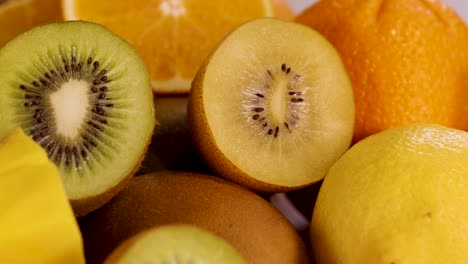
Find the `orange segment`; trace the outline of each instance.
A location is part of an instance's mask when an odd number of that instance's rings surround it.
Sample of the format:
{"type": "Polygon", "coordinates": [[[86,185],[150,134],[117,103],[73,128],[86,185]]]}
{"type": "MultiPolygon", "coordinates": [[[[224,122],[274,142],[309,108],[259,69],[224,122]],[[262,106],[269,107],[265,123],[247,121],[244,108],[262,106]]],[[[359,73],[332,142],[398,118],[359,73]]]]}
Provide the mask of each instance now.
{"type": "Polygon", "coordinates": [[[151,75],[154,91],[158,93],[187,93],[190,88],[190,84],[196,72],[204,59],[219,41],[229,32],[242,23],[257,17],[271,16],[272,10],[270,0],[225,0],[211,1],[189,0],[150,0],[118,1],[104,0],[100,1],[90,0],[62,0],[64,19],[71,20],[79,19],[96,22],[104,25],[134,45],[143,58],[151,75]]]}
{"type": "Polygon", "coordinates": [[[38,24],[61,20],[60,4],[60,0],[8,0],[4,1],[0,0],[0,47],[2,47],[5,43],[13,38],[17,35],[29,29],[38,24]]]}

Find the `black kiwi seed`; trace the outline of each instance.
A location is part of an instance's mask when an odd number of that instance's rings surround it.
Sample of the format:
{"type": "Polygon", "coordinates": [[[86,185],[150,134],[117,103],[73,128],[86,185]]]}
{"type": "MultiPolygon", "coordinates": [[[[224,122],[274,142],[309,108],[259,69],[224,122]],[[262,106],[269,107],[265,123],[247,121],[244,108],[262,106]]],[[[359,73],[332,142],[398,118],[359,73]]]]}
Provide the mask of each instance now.
{"type": "Polygon", "coordinates": [[[299,102],[303,102],[305,100],[301,98],[293,98],[292,97],[291,102],[295,103],[299,102]]]}
{"type": "Polygon", "coordinates": [[[107,72],[107,70],[105,69],[103,70],[99,73],[97,77],[100,77],[106,74],[107,72]]]}
{"type": "Polygon", "coordinates": [[[99,62],[97,61],[96,60],[93,64],[93,68],[92,72],[93,74],[98,70],[99,66],[99,62]]]}
{"type": "Polygon", "coordinates": [[[259,93],[254,94],[258,97],[263,98],[264,98],[264,95],[259,93]]]}
{"type": "Polygon", "coordinates": [[[102,92],[100,93],[98,98],[101,99],[105,99],[106,97],[106,93],[104,92],[102,92]]]}
{"type": "Polygon", "coordinates": [[[273,129],[269,129],[268,131],[268,135],[272,135],[273,131],[273,129]]]}
{"type": "Polygon", "coordinates": [[[256,112],[263,112],[264,110],[264,108],[259,107],[252,109],[256,112]]]}
{"type": "Polygon", "coordinates": [[[255,120],[258,120],[260,116],[260,115],[257,114],[253,116],[254,121],[255,120]]]}
{"type": "Polygon", "coordinates": [[[98,106],[96,108],[96,113],[100,115],[104,115],[105,113],[105,111],[102,107],[98,106]]]}
{"type": "Polygon", "coordinates": [[[277,126],[276,126],[274,135],[275,139],[278,135],[279,131],[279,127],[277,126]]]}
{"type": "Polygon", "coordinates": [[[85,159],[87,157],[87,153],[83,148],[81,151],[81,156],[85,159]]]}
{"type": "Polygon", "coordinates": [[[284,73],[286,70],[286,64],[283,63],[281,67],[281,69],[284,73]]]}
{"type": "MultiPolygon", "coordinates": [[[[86,150],[90,151],[91,149],[89,145],[85,142],[83,142],[83,146],[87,149],[86,150]]],[[[84,137],[83,140],[85,140],[84,137]]]]}
{"type": "Polygon", "coordinates": [[[270,70],[267,70],[267,72],[271,79],[273,78],[273,76],[270,70]]]}

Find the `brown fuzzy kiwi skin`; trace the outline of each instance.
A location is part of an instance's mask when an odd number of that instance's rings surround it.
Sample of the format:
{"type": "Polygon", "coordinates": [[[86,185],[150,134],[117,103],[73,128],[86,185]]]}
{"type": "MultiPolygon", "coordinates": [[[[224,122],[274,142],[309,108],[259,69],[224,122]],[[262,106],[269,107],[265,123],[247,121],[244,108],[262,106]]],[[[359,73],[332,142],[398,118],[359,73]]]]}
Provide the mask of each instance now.
{"type": "Polygon", "coordinates": [[[210,170],[206,166],[196,150],[194,146],[188,130],[187,119],[187,110],[188,96],[179,96],[172,95],[168,96],[158,96],[154,101],[154,106],[156,111],[156,115],[158,119],[158,128],[154,133],[148,150],[146,153],[146,157],[136,175],[140,175],[156,171],[171,170],[192,172],[205,173],[210,174],[210,170]]]}
{"type": "Polygon", "coordinates": [[[134,235],[149,228],[170,224],[186,224],[193,225],[211,232],[229,242],[251,264],[307,264],[309,261],[304,244],[294,228],[283,215],[266,201],[254,193],[240,186],[216,177],[192,173],[176,172],[161,172],[134,177],[124,190],[117,195],[113,200],[101,208],[89,214],[85,220],[80,223],[84,241],[86,258],[88,264],[100,263],[122,242],[134,235]]]}
{"type": "Polygon", "coordinates": [[[189,128],[194,144],[205,162],[215,174],[230,180],[257,192],[271,193],[274,192],[285,192],[300,189],[313,184],[313,182],[308,184],[297,186],[283,186],[265,182],[256,179],[241,170],[228,159],[220,150],[217,146],[213,135],[208,124],[203,105],[203,85],[205,72],[213,53],[205,60],[205,61],[195,76],[189,96],[188,111],[187,110],[189,128]]]}
{"type": "MultiPolygon", "coordinates": [[[[143,161],[148,150],[149,146],[151,142],[151,135],[147,141],[139,159],[129,174],[117,184],[111,188],[104,192],[98,195],[93,196],[75,200],[70,199],[70,203],[76,217],[83,217],[104,205],[108,202],[120,192],[129,182],[139,169],[143,161]]],[[[157,121],[155,121],[152,131],[154,131],[157,125],[157,121]]],[[[155,110],[153,106],[152,112],[154,117],[155,110]]]]}
{"type": "Polygon", "coordinates": [[[147,230],[140,232],[121,243],[105,260],[102,264],[113,264],[118,263],[118,262],[133,245],[141,238],[147,234],[150,230],[151,229],[147,229],[147,230]]]}

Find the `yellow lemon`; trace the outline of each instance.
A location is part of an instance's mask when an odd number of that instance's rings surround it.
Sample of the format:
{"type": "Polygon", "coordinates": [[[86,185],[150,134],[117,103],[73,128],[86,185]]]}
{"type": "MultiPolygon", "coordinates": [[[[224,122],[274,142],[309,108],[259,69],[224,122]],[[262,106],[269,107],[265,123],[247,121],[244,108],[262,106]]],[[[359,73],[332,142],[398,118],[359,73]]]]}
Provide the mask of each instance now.
{"type": "Polygon", "coordinates": [[[54,164],[49,161],[44,150],[18,128],[14,133],[0,141],[0,263],[23,264],[84,264],[84,258],[82,240],[78,226],[62,185],[58,171],[54,164]]]}
{"type": "Polygon", "coordinates": [[[468,257],[468,133],[460,130],[452,129],[437,125],[421,124],[414,124],[385,131],[369,137],[356,144],[339,159],[331,168],[322,185],[313,214],[310,233],[313,251],[318,264],[338,263],[355,264],[369,263],[376,264],[430,264],[434,263],[467,264],[468,257]]]}

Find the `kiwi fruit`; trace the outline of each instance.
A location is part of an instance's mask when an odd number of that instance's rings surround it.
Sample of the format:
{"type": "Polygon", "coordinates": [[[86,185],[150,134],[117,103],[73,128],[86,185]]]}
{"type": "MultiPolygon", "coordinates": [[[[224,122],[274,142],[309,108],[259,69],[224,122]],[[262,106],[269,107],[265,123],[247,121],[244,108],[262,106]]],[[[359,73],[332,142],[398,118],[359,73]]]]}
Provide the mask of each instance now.
{"type": "Polygon", "coordinates": [[[227,264],[248,264],[231,245],[217,236],[209,232],[191,225],[179,225],[170,225],[153,228],[141,232],[122,243],[105,261],[104,264],[139,264],[182,263],[227,264]]]}
{"type": "Polygon", "coordinates": [[[203,173],[209,173],[210,171],[203,162],[196,150],[191,139],[187,124],[187,110],[188,96],[159,96],[153,100],[157,119],[157,129],[155,130],[145,158],[137,174],[139,175],[157,171],[168,170],[183,171],[203,173]]]}
{"type": "Polygon", "coordinates": [[[274,263],[305,264],[309,262],[304,244],[294,228],[281,213],[259,196],[245,188],[217,177],[185,172],[158,172],[132,178],[129,184],[113,199],[109,203],[89,214],[80,224],[83,236],[86,258],[88,264],[100,263],[121,243],[130,237],[149,228],[171,224],[186,224],[193,225],[211,232],[227,241],[251,264],[270,264],[274,263]]]}
{"type": "Polygon", "coordinates": [[[104,27],[93,23],[81,21],[70,21],[41,25],[21,34],[6,44],[0,51],[0,124],[0,137],[19,127],[46,150],[49,158],[58,167],[65,190],[76,214],[82,216],[102,205],[117,193],[137,170],[149,143],[155,122],[152,91],[146,67],[133,47],[104,27]]]}
{"type": "Polygon", "coordinates": [[[350,147],[354,123],[354,99],[349,79],[339,55],[331,44],[317,32],[305,26],[272,18],[260,18],[243,24],[228,35],[209,56],[200,68],[193,82],[189,100],[188,111],[189,126],[197,147],[206,162],[215,173],[256,191],[269,192],[282,192],[301,188],[323,179],[331,165],[350,147]]]}

